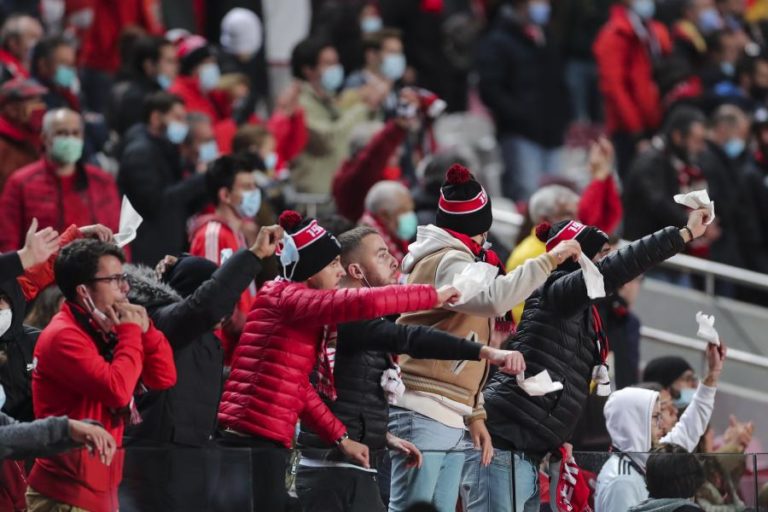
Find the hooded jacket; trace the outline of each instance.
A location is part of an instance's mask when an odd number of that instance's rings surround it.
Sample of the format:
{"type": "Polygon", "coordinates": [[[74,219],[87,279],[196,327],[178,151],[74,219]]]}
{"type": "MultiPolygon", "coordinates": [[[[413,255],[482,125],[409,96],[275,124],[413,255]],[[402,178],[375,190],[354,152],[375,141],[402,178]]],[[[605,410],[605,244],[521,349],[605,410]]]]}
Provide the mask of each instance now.
{"type": "MultiPolygon", "coordinates": [[[[504,348],[522,352],[526,362],[526,375],[531,376],[547,370],[553,381],[562,382],[563,390],[541,396],[530,396],[518,386],[516,377],[497,373],[485,388],[485,407],[488,413],[488,429],[497,448],[541,454],[554,450],[571,439],[587,401],[592,368],[601,362],[596,344],[597,335],[593,323],[592,301],[588,296],[582,270],[570,271],[562,270],[562,264],[540,289],[527,300],[522,320],[514,336],[504,348]]],[[[669,227],[633,243],[609,255],[596,264],[604,279],[605,291],[609,294],[657,264],[683,250],[685,245],[677,228],[669,227]]]]}
{"type": "MultiPolygon", "coordinates": [[[[493,327],[494,318],[503,315],[545,282],[552,268],[549,257],[545,254],[528,261],[507,275],[497,276],[489,287],[460,305],[401,315],[398,323],[431,326],[462,338],[469,338],[473,332],[478,342],[488,345],[493,327]]],[[[453,361],[415,360],[405,355],[401,360],[402,377],[407,389],[398,406],[413,410],[432,418],[444,417],[442,412],[434,410],[431,403],[420,400],[416,404],[414,392],[429,393],[440,403],[444,397],[472,409],[470,419],[485,418],[481,390],[487,375],[488,364],[483,361],[453,361]]],[[[433,225],[418,227],[417,241],[410,245],[402,265],[403,272],[408,273],[408,283],[432,284],[437,288],[452,284],[454,277],[475,261],[475,257],[465,245],[446,231],[433,225]]],[[[461,418],[454,418],[454,423],[461,423],[461,418]]]]}
{"type": "MultiPolygon", "coordinates": [[[[660,395],[654,391],[630,387],[614,392],[610,397],[605,406],[604,412],[607,428],[616,452],[606,461],[598,475],[595,502],[595,512],[611,512],[628,509],[649,498],[645,480],[645,464],[648,452],[652,450],[652,436],[651,425],[654,407],[660,395]]],[[[701,384],[694,395],[692,401],[671,431],[659,441],[664,444],[677,444],[692,453],[709,423],[714,405],[716,389],[701,384]]]]}

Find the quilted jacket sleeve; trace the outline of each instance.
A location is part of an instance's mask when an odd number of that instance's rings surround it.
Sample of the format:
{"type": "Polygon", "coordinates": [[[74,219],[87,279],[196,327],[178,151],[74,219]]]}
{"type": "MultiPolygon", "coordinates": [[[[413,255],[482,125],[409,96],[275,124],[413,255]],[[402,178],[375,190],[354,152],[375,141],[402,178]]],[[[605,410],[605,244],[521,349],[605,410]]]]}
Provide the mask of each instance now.
{"type": "Polygon", "coordinates": [[[301,422],[308,427],[311,431],[315,432],[327,442],[332,444],[342,436],[347,430],[343,424],[330,410],[325,403],[321,400],[316,391],[307,381],[303,386],[305,406],[300,415],[301,422]]]}
{"type": "Polygon", "coordinates": [[[400,313],[432,309],[437,301],[436,289],[429,285],[394,285],[385,287],[373,288],[324,290],[318,290],[307,288],[287,288],[283,291],[280,304],[286,318],[295,323],[304,322],[314,325],[334,324],[375,318],[400,313]]]}
{"type": "MultiPolygon", "coordinates": [[[[613,293],[624,284],[637,277],[649,269],[683,250],[685,244],[677,228],[668,227],[634,242],[609,255],[596,265],[603,275],[606,294],[613,293]]],[[[562,314],[566,316],[580,310],[590,302],[587,293],[582,271],[578,270],[565,275],[550,283],[544,290],[544,299],[550,308],[556,308],[562,314]]]]}

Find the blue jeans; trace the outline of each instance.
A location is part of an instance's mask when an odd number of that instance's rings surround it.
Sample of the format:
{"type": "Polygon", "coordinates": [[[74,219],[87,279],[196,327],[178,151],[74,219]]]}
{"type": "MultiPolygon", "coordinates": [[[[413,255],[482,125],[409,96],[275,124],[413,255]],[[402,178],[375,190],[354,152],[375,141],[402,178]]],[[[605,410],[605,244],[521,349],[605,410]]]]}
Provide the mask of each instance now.
{"type": "MultiPolygon", "coordinates": [[[[463,473],[461,488],[461,494],[465,512],[538,512],[540,507],[538,468],[538,462],[520,453],[513,453],[509,451],[494,449],[494,455],[491,464],[485,468],[481,464],[481,458],[479,453],[467,456],[463,473]]],[[[554,496],[554,486],[550,494],[554,496]]]]}
{"type": "Polygon", "coordinates": [[[432,503],[439,512],[454,512],[457,501],[466,452],[475,451],[469,434],[464,428],[453,428],[412,411],[392,406],[390,410],[388,431],[392,434],[415,444],[423,452],[423,463],[421,468],[407,468],[407,458],[398,452],[390,451],[392,467],[389,512],[403,512],[416,503],[425,502],[432,503]]]}
{"type": "Polygon", "coordinates": [[[503,181],[503,192],[506,197],[515,200],[526,200],[539,188],[542,176],[549,174],[560,174],[562,162],[562,147],[547,148],[536,143],[527,138],[515,135],[502,135],[500,139],[501,152],[505,167],[503,181]]]}

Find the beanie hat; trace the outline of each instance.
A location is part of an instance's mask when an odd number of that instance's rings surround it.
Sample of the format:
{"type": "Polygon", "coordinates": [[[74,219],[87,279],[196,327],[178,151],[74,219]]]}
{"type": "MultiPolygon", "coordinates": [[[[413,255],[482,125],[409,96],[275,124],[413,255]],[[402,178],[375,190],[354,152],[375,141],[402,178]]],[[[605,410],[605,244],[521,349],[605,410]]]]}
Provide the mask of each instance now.
{"type": "Polygon", "coordinates": [[[180,73],[189,77],[196,66],[206,59],[214,56],[213,48],[206,39],[198,35],[190,35],[180,40],[177,45],[177,53],[180,63],[180,73]]]}
{"type": "Polygon", "coordinates": [[[187,254],[183,254],[177,261],[163,276],[163,281],[169,285],[184,298],[188,297],[198,289],[198,287],[211,278],[218,267],[215,263],[205,258],[198,257],[187,254]]]}
{"type": "Polygon", "coordinates": [[[471,237],[489,231],[493,221],[490,197],[466,167],[454,163],[447,171],[445,181],[441,187],[436,218],[436,225],[442,228],[449,229],[471,237]]]}
{"type": "MultiPolygon", "coordinates": [[[[576,221],[570,221],[566,220],[552,225],[546,222],[542,223],[537,226],[535,231],[537,238],[541,241],[546,243],[546,250],[548,252],[555,248],[560,242],[568,240],[574,240],[578,241],[585,256],[591,260],[600,252],[602,248],[609,240],[608,235],[596,227],[584,225],[576,221]]],[[[574,270],[579,267],[577,263],[570,259],[561,264],[559,268],[570,269],[574,270]]]]}
{"type": "Polygon", "coordinates": [[[336,238],[317,223],[316,219],[308,218],[304,219],[298,212],[287,210],[282,213],[279,218],[279,224],[285,231],[284,243],[280,244],[276,252],[283,265],[283,277],[296,282],[305,281],[331,263],[341,252],[340,244],[336,238]],[[291,249],[285,249],[291,242],[285,239],[290,238],[298,253],[298,261],[284,263],[285,258],[291,249]]]}
{"type": "Polygon", "coordinates": [[[677,356],[666,356],[657,358],[650,361],[646,366],[643,373],[643,381],[648,382],[656,382],[667,388],[687,371],[693,369],[687,361],[681,357],[677,356]]]}

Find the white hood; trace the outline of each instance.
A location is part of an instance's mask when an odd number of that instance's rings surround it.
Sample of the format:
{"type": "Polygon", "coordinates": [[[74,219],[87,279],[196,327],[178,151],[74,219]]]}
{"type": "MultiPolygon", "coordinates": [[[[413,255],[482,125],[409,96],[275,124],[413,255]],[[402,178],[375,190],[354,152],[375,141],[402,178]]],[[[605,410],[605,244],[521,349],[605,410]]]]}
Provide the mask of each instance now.
{"type": "Polygon", "coordinates": [[[645,389],[628,387],[617,391],[611,394],[604,408],[607,430],[611,437],[613,446],[624,452],[633,453],[646,453],[650,451],[652,446],[651,424],[654,406],[659,396],[658,392],[645,389]]]}
{"type": "Polygon", "coordinates": [[[408,253],[404,258],[402,262],[402,271],[407,274],[411,272],[417,263],[422,259],[438,251],[446,248],[450,248],[466,252],[471,255],[470,251],[463,243],[441,228],[431,224],[426,226],[419,226],[417,230],[417,236],[416,241],[410,244],[408,248],[408,253]]]}

